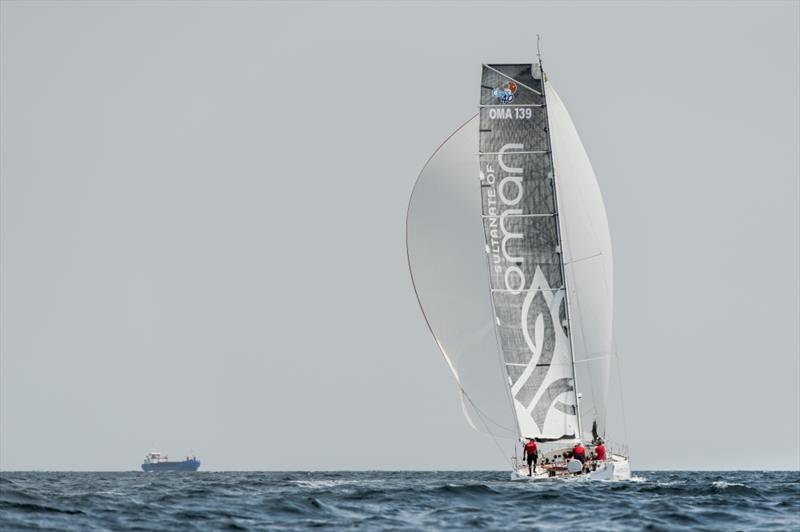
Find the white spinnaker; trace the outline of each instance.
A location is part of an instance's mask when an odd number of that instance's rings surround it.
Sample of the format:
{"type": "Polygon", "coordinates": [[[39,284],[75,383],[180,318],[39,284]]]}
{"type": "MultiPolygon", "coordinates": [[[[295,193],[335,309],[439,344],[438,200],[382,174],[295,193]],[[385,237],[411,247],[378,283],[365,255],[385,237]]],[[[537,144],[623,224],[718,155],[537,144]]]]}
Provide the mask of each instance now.
{"type": "Polygon", "coordinates": [[[479,122],[476,116],[453,133],[431,157],[418,177],[409,201],[406,225],[406,242],[410,272],[419,303],[429,327],[459,386],[464,412],[473,428],[501,437],[514,438],[518,435],[495,333],[495,319],[488,283],[488,269],[481,218],[481,200],[479,174],[476,162],[479,122]]]}
{"type": "Polygon", "coordinates": [[[592,424],[596,421],[599,435],[603,435],[605,430],[608,381],[612,348],[613,294],[613,262],[610,234],[606,212],[599,186],[591,164],[568,111],[549,81],[546,88],[550,132],[564,251],[565,270],[569,301],[577,387],[580,394],[580,412],[584,439],[591,439],[592,424]]]}

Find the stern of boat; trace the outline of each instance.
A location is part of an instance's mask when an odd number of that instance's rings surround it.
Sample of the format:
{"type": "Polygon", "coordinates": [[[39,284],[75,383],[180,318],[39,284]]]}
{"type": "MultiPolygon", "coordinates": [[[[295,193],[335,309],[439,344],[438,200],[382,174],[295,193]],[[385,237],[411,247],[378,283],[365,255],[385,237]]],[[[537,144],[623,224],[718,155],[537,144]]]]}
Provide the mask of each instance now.
{"type": "Polygon", "coordinates": [[[588,475],[591,480],[620,481],[630,480],[631,474],[630,464],[627,458],[619,455],[611,455],[610,459],[599,465],[595,470],[590,472],[588,475]]]}

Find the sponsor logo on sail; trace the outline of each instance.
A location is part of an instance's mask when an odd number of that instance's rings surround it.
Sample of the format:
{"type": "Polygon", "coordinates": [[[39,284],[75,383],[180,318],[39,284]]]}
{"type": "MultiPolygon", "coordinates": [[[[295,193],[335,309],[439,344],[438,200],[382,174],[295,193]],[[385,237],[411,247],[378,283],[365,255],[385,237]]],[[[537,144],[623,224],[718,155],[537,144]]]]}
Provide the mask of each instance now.
{"type": "Polygon", "coordinates": [[[509,245],[515,240],[524,240],[524,233],[514,230],[513,224],[509,224],[508,216],[523,214],[520,204],[523,197],[523,168],[515,166],[506,160],[505,156],[524,149],[522,144],[510,143],[502,146],[497,156],[498,168],[491,164],[487,165],[480,178],[493,187],[487,191],[487,209],[489,217],[489,251],[494,272],[503,274],[505,289],[517,295],[525,288],[526,281],[522,266],[524,257],[512,255],[509,245]]]}
{"type": "MultiPolygon", "coordinates": [[[[569,361],[569,341],[566,329],[561,326],[561,313],[566,311],[563,291],[551,287],[539,264],[532,263],[525,255],[526,225],[519,220],[524,213],[523,202],[525,192],[526,158],[517,155],[525,150],[524,143],[504,143],[495,154],[482,160],[480,178],[487,187],[484,204],[486,210],[487,248],[491,270],[499,279],[501,288],[510,295],[523,295],[523,299],[505,300],[520,305],[518,322],[503,324],[521,333],[527,355],[520,349],[506,361],[514,363],[506,367],[513,397],[520,419],[530,419],[534,426],[527,425],[531,433],[558,436],[575,433],[577,409],[571,367],[563,362],[569,361]]],[[[518,337],[508,342],[523,348],[518,337]]]]}
{"type": "Polygon", "coordinates": [[[501,103],[508,103],[512,102],[517,91],[517,84],[513,81],[507,81],[503,86],[493,89],[492,95],[497,98],[501,103]]]}

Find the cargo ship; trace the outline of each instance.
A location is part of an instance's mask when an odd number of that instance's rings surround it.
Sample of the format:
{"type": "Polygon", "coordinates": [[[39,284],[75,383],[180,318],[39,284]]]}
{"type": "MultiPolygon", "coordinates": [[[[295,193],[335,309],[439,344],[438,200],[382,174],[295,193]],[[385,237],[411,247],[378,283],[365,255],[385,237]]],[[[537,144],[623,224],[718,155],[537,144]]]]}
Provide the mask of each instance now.
{"type": "Polygon", "coordinates": [[[148,472],[177,471],[197,471],[200,466],[200,461],[194,456],[187,456],[185,460],[181,461],[169,461],[168,455],[157,452],[149,452],[146,456],[144,461],[141,466],[143,471],[148,472]]]}

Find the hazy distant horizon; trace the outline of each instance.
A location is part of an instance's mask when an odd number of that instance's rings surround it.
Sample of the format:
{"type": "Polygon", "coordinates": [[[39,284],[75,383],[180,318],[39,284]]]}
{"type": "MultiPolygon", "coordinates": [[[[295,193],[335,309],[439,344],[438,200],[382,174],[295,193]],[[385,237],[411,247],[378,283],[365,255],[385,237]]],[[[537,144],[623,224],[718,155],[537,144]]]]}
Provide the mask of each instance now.
{"type": "MultiPolygon", "coordinates": [[[[405,212],[414,181],[434,149],[478,109],[481,63],[533,62],[540,32],[545,70],[571,114],[594,167],[608,214],[615,260],[615,332],[624,384],[627,437],[634,471],[800,470],[800,87],[800,4],[796,2],[353,3],[1,2],[0,13],[0,470],[136,470],[149,449],[179,457],[193,448],[205,471],[409,471],[506,470],[509,458],[464,421],[454,381],[419,311],[405,260],[405,212]]],[[[625,440],[618,409],[608,436],[625,440]]]]}
{"type": "MultiPolygon", "coordinates": [[[[461,472],[465,471],[488,472],[497,472],[506,475],[509,468],[489,469],[384,469],[353,469],[307,470],[278,469],[268,470],[246,469],[209,469],[202,466],[196,473],[313,473],[360,473],[373,471],[386,473],[397,472],[461,472]]],[[[644,469],[636,468],[634,463],[632,472],[636,475],[651,472],[755,472],[759,471],[772,472],[796,472],[798,469],[773,469],[769,468],[735,469],[670,469],[650,468],[644,469]]],[[[88,474],[99,473],[129,473],[133,472],[152,475],[158,475],[164,473],[146,473],[139,468],[134,469],[82,470],[56,469],[50,470],[41,470],[37,469],[25,470],[0,469],[0,473],[84,473],[88,474]]]]}

